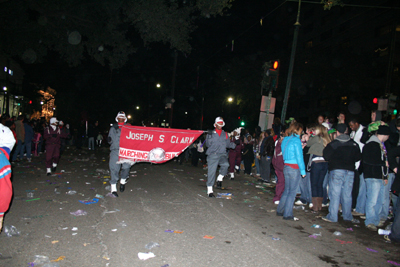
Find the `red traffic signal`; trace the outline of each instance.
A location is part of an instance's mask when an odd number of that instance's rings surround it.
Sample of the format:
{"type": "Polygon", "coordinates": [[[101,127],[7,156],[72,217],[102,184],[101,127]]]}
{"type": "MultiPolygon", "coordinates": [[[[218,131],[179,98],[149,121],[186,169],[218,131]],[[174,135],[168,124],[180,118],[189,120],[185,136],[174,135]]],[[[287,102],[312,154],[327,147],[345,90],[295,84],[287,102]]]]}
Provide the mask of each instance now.
{"type": "Polygon", "coordinates": [[[278,69],[279,65],[279,62],[278,61],[274,61],[273,65],[273,69],[276,69],[274,70],[278,69]]]}
{"type": "Polygon", "coordinates": [[[32,104],[32,100],[31,101],[30,99],[29,104],[32,104]]]}
{"type": "Polygon", "coordinates": [[[378,103],[378,98],[373,98],[373,103],[376,104],[378,103]]]}

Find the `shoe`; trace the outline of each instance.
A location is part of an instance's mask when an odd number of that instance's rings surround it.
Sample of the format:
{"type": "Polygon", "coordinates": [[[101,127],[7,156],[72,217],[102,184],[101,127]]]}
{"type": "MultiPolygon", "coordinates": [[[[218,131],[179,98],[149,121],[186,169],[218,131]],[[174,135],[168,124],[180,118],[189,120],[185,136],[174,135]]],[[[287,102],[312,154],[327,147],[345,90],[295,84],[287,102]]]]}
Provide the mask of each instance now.
{"type": "Polygon", "coordinates": [[[365,214],[357,212],[358,211],[353,211],[352,214],[354,216],[364,216],[365,214]]]}
{"type": "Polygon", "coordinates": [[[52,174],[48,172],[47,175],[48,176],[50,176],[52,174]]]}
{"type": "Polygon", "coordinates": [[[284,220],[297,221],[299,221],[299,218],[296,217],[288,218],[283,217],[284,220]]]}
{"type": "Polygon", "coordinates": [[[327,222],[334,222],[325,217],[321,217],[321,219],[327,222]]]}
{"type": "Polygon", "coordinates": [[[118,193],[115,191],[111,192],[112,194],[113,195],[116,197],[118,197],[118,193]]]}
{"type": "Polygon", "coordinates": [[[309,208],[312,209],[313,207],[313,203],[309,203],[309,208]]]}
{"type": "Polygon", "coordinates": [[[280,200],[279,202],[279,200],[275,201],[274,202],[275,205],[279,205],[280,200]]]}
{"type": "Polygon", "coordinates": [[[222,182],[221,181],[217,181],[217,189],[222,189],[222,182]]]}
{"type": "Polygon", "coordinates": [[[258,174],[257,172],[256,176],[260,176],[259,172],[258,174]]]}
{"type": "Polygon", "coordinates": [[[293,204],[298,205],[307,205],[305,204],[300,200],[298,200],[293,204]]]}
{"type": "Polygon", "coordinates": [[[272,180],[272,183],[276,184],[278,182],[276,180],[272,180]]]}
{"type": "Polygon", "coordinates": [[[120,189],[119,187],[120,191],[120,192],[124,192],[125,188],[125,184],[120,184],[120,189]]]}
{"type": "Polygon", "coordinates": [[[380,221],[377,227],[383,227],[386,221],[387,220],[380,220],[380,221]]]}
{"type": "Polygon", "coordinates": [[[378,234],[381,235],[389,235],[391,232],[391,230],[378,229],[378,234]]]}
{"type": "Polygon", "coordinates": [[[322,207],[329,207],[329,203],[326,204],[322,203],[322,207]]]}
{"type": "Polygon", "coordinates": [[[377,227],[373,224],[369,224],[365,227],[368,229],[372,231],[377,231],[377,227]]]}
{"type": "Polygon", "coordinates": [[[391,242],[391,238],[390,240],[389,235],[384,235],[384,239],[387,241],[391,242]]]}
{"type": "Polygon", "coordinates": [[[30,162],[31,162],[31,158],[28,158],[27,161],[30,162]]]}
{"type": "Polygon", "coordinates": [[[365,220],[367,218],[365,217],[367,216],[363,215],[361,216],[360,217],[360,218],[365,220]]]}
{"type": "Polygon", "coordinates": [[[208,196],[210,197],[214,197],[216,196],[212,193],[209,193],[208,196]]]}

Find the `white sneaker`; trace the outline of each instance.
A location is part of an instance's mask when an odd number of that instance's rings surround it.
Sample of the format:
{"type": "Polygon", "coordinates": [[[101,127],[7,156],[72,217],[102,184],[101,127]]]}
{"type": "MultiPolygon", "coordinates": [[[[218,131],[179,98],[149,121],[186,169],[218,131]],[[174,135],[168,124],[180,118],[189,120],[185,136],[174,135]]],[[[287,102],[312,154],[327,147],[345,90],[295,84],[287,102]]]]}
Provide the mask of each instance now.
{"type": "Polygon", "coordinates": [[[275,201],[274,202],[275,205],[279,205],[280,200],[279,202],[279,200],[275,201]]]}
{"type": "Polygon", "coordinates": [[[325,204],[322,203],[322,207],[329,207],[329,203],[325,204]]]}
{"type": "Polygon", "coordinates": [[[276,184],[278,182],[276,180],[272,180],[272,183],[276,184]]]}
{"type": "Polygon", "coordinates": [[[260,176],[261,175],[257,173],[256,176],[260,176]]]}
{"type": "Polygon", "coordinates": [[[389,230],[379,229],[378,232],[379,235],[390,235],[391,231],[392,230],[389,230]]]}
{"type": "Polygon", "coordinates": [[[310,209],[313,208],[313,204],[311,203],[309,203],[309,207],[310,209]]]}
{"type": "Polygon", "coordinates": [[[293,204],[298,205],[307,205],[303,203],[299,200],[298,200],[293,204]]]}

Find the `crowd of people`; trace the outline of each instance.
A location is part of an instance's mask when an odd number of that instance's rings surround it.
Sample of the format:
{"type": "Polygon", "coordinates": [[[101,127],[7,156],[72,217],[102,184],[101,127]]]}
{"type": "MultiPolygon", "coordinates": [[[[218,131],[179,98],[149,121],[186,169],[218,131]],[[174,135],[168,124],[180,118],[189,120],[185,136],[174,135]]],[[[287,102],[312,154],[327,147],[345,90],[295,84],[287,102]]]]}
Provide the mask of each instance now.
{"type": "Polygon", "coordinates": [[[277,215],[286,220],[300,220],[293,216],[293,205],[308,205],[312,212],[319,213],[323,207],[328,207],[329,213],[321,219],[331,223],[337,223],[340,212],[343,220],[354,222],[359,221],[355,217],[362,218],[367,229],[377,231],[379,227],[383,227],[388,220],[394,221],[390,232],[379,228],[379,233],[384,235],[385,239],[400,242],[400,205],[397,200],[400,188],[400,178],[396,178],[400,153],[400,118],[384,122],[379,111],[372,111],[370,124],[363,126],[356,117],[346,121],[346,113],[338,113],[336,122],[319,115],[315,123],[304,126],[292,118],[286,121],[286,125],[281,124],[279,118],[275,119],[273,128],[262,131],[258,126],[252,136],[247,130],[239,128],[228,134],[222,130],[226,122],[220,117],[216,118],[214,125],[215,129],[206,133],[191,146],[192,156],[192,165],[196,166],[200,158],[203,164],[208,167],[207,195],[214,198],[213,187],[216,179],[216,188],[221,188],[224,177],[235,179],[235,173],[242,171],[246,174],[258,177],[258,181],[267,184],[276,183],[274,201],[277,206],[277,215]],[[219,165],[220,167],[218,177],[216,172],[219,165]],[[390,214],[390,205],[394,208],[390,214]]]}
{"type": "MultiPolygon", "coordinates": [[[[258,126],[251,135],[247,129],[238,128],[229,133],[223,130],[225,123],[223,117],[216,117],[214,125],[214,129],[206,132],[188,147],[177,159],[181,165],[191,157],[191,164],[196,167],[200,161],[203,168],[208,170],[207,193],[208,197],[214,197],[214,183],[221,190],[223,178],[234,180],[236,174],[242,172],[246,175],[255,177],[259,182],[272,185],[276,183],[273,201],[277,206],[277,216],[282,216],[284,220],[300,220],[293,213],[293,205],[308,205],[312,212],[319,213],[323,207],[328,207],[329,212],[322,220],[336,224],[340,213],[344,221],[355,221],[355,217],[363,218],[367,229],[377,231],[390,217],[393,222],[391,231],[385,232],[380,228],[379,233],[385,233],[385,239],[400,242],[400,201],[396,201],[400,190],[400,179],[397,174],[400,152],[400,118],[390,121],[384,122],[379,111],[372,111],[370,124],[363,126],[356,117],[346,121],[346,113],[339,113],[335,122],[321,115],[317,117],[316,122],[305,126],[291,118],[283,125],[277,117],[271,129],[263,131],[258,126]],[[393,209],[391,218],[390,209],[391,204],[393,209]]],[[[98,129],[98,123],[78,127],[75,136],[70,131],[70,127],[54,117],[48,123],[44,120],[26,120],[22,115],[14,119],[3,115],[1,119],[0,160],[5,176],[0,178],[0,183],[5,183],[7,188],[7,176],[11,170],[7,162],[19,162],[26,156],[26,161],[30,162],[32,156],[46,151],[46,170],[48,175],[55,171],[61,154],[72,141],[72,135],[76,148],[80,149],[86,137],[89,151],[101,145],[104,138],[98,129]]],[[[120,130],[127,120],[124,112],[119,112],[109,132],[107,140],[110,145],[111,194],[118,198],[117,183],[120,182],[119,191],[123,193],[131,165],[117,164],[119,144],[120,130]]],[[[0,216],[8,209],[1,207],[0,216]]]]}

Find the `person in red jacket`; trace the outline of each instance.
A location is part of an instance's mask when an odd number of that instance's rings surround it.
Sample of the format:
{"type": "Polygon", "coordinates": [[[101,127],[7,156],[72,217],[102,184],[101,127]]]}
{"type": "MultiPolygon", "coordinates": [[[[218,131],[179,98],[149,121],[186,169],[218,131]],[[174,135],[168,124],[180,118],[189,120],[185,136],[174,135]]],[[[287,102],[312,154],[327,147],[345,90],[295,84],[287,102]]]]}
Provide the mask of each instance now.
{"type": "Polygon", "coordinates": [[[1,124],[0,125],[0,233],[2,228],[3,222],[4,213],[8,210],[11,200],[13,192],[12,190],[11,175],[11,168],[9,160],[9,155],[11,151],[15,144],[15,140],[13,134],[9,128],[1,124]]]}
{"type": "Polygon", "coordinates": [[[46,142],[46,160],[47,176],[51,176],[51,172],[55,172],[60,156],[61,138],[68,138],[68,133],[62,132],[58,126],[58,120],[53,116],[50,120],[50,125],[44,129],[44,133],[43,136],[46,142]]]}

